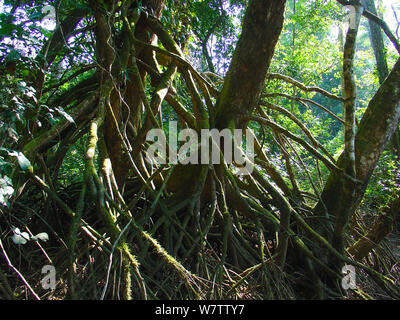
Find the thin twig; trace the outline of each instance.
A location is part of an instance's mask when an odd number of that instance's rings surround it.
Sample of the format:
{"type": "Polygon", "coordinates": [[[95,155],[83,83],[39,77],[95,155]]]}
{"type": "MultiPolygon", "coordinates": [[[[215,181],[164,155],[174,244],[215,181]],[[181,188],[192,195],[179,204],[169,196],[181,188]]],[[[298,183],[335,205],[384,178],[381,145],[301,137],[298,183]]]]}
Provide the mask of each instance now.
{"type": "Polygon", "coordinates": [[[39,296],[37,295],[33,289],[29,284],[27,281],[19,271],[18,269],[14,267],[9,258],[5,250],[2,242],[0,238],[0,247],[3,253],[5,259],[9,267],[16,273],[26,286],[35,298],[37,300],[41,300],[39,296]]]}

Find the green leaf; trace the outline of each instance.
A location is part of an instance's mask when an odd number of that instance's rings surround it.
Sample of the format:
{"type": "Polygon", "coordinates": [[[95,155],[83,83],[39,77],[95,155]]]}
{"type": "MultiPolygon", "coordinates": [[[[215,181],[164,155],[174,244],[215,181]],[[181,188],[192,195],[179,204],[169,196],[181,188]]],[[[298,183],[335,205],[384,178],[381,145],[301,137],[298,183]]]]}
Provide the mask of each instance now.
{"type": "Polygon", "coordinates": [[[28,17],[29,20],[34,21],[40,21],[44,16],[44,14],[40,12],[36,12],[32,14],[28,17]]]}
{"type": "Polygon", "coordinates": [[[9,53],[5,58],[5,62],[10,62],[19,61],[21,59],[21,55],[19,51],[15,49],[14,49],[9,52],[9,53]]]}
{"type": "Polygon", "coordinates": [[[15,26],[14,24],[3,23],[0,27],[0,36],[3,37],[7,37],[11,36],[14,30],[15,26]]]}

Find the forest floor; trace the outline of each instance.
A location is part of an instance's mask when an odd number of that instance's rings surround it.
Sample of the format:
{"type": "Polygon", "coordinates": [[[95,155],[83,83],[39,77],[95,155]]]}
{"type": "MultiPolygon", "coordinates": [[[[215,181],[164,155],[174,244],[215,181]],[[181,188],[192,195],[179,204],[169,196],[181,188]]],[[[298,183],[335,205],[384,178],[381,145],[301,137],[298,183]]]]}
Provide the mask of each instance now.
{"type": "MultiPolygon", "coordinates": [[[[393,280],[396,285],[400,288],[400,221],[396,221],[392,232],[380,243],[376,247],[362,262],[379,272],[386,275],[393,280]]],[[[365,293],[367,299],[386,300],[390,300],[394,297],[389,296],[385,291],[369,278],[369,277],[362,273],[358,273],[359,278],[357,282],[357,287],[361,289],[363,293],[365,293]]],[[[360,299],[355,295],[351,294],[349,299],[360,299]]]]}
{"type": "MultiPolygon", "coordinates": [[[[22,275],[42,299],[51,299],[62,300],[67,298],[68,284],[68,252],[65,245],[61,245],[58,241],[51,241],[43,243],[43,249],[33,242],[23,246],[16,246],[11,241],[10,224],[0,222],[0,230],[4,231],[4,247],[9,259],[17,270],[12,269],[0,255],[0,286],[5,277],[9,287],[9,293],[15,295],[17,299],[33,299],[26,285],[21,281],[21,277],[17,275],[16,270],[22,275]],[[55,291],[43,290],[40,280],[44,277],[41,272],[42,265],[48,264],[47,254],[57,267],[57,287],[55,291]]],[[[79,250],[83,256],[90,255],[90,262],[85,260],[79,263],[76,275],[80,280],[82,288],[82,299],[97,299],[104,285],[107,272],[108,256],[92,247],[85,249],[87,245],[84,239],[80,239],[79,250]],[[100,262],[100,268],[95,266],[100,262]],[[96,260],[96,264],[91,263],[96,260]]],[[[379,243],[376,247],[367,257],[363,259],[362,263],[389,277],[400,287],[400,221],[395,221],[392,233],[379,243]]],[[[347,298],[352,300],[367,299],[377,300],[386,299],[394,299],[387,292],[361,270],[357,269],[356,274],[357,290],[349,291],[347,298]]],[[[353,241],[360,237],[374,223],[373,212],[365,210],[356,217],[357,224],[360,228],[359,232],[353,241]]],[[[245,290],[253,300],[265,297],[262,286],[255,277],[254,281],[249,281],[245,290]],[[251,283],[258,284],[253,286],[251,283]]],[[[26,222],[32,228],[40,231],[47,230],[42,220],[38,220],[35,224],[26,222]]],[[[8,213],[15,219],[26,215],[26,211],[15,210],[8,213]]],[[[0,291],[0,299],[6,298],[1,289],[0,291]]],[[[190,261],[180,261],[186,266],[190,265],[190,261]]],[[[169,270],[166,277],[170,278],[169,270]]],[[[29,208],[26,203],[25,208],[29,208]]],[[[296,299],[293,295],[291,298],[296,299]]]]}

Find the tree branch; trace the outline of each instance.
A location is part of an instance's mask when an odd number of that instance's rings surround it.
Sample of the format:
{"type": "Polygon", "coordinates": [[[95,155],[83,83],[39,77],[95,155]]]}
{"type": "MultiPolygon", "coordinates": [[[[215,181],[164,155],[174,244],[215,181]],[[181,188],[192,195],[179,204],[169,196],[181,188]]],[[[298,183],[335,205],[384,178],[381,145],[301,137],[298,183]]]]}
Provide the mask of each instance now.
{"type": "MultiPolygon", "coordinates": [[[[385,21],[384,21],[374,14],[367,10],[364,10],[363,14],[362,15],[375,23],[380,26],[386,35],[390,40],[398,52],[400,53],[400,44],[389,28],[385,21]]],[[[337,0],[339,3],[345,6],[351,5],[355,5],[359,1],[353,2],[355,1],[337,0]]]]}

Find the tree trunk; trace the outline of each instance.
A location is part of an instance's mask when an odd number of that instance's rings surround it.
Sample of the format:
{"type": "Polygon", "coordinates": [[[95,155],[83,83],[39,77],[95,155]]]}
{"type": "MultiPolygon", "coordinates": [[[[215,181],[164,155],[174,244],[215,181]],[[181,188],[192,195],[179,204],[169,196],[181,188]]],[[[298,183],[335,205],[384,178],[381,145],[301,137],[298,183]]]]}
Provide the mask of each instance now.
{"type": "MultiPolygon", "coordinates": [[[[212,118],[210,126],[214,123],[216,128],[221,129],[238,127],[239,128],[244,128],[247,122],[242,120],[249,114],[258,103],[260,95],[275,48],[283,26],[285,7],[286,1],[262,0],[250,0],[244,19],[242,33],[239,39],[220,95],[217,100],[215,108],[216,112],[215,122],[212,118]]],[[[174,189],[184,193],[179,198],[189,198],[193,188],[193,181],[198,178],[201,166],[194,165],[192,166],[179,166],[175,168],[169,183],[170,185],[174,185],[174,189]]]]}
{"type": "MultiPolygon", "coordinates": [[[[378,25],[370,20],[369,23],[369,32],[370,38],[376,61],[379,80],[380,84],[382,84],[386,78],[389,73],[387,65],[387,60],[385,46],[381,29],[378,25]]],[[[369,11],[375,15],[378,15],[374,2],[374,0],[363,0],[363,6],[369,11]]]]}
{"type": "Polygon", "coordinates": [[[270,63],[274,53],[275,47],[281,32],[283,24],[285,7],[286,1],[277,1],[271,0],[267,1],[255,0],[250,0],[244,19],[242,33],[236,47],[224,84],[222,91],[216,103],[216,115],[215,126],[220,129],[237,127],[241,128],[245,127],[246,122],[243,117],[250,114],[258,102],[259,98],[270,63]]]}
{"type": "Polygon", "coordinates": [[[343,172],[350,178],[342,177],[342,185],[341,194],[343,199],[342,203],[343,205],[335,217],[335,224],[332,242],[333,247],[340,252],[344,252],[345,244],[345,231],[351,215],[351,207],[347,206],[347,203],[351,202],[355,195],[354,181],[349,178],[356,179],[355,152],[355,126],[356,96],[356,87],[353,69],[357,35],[362,12],[362,6],[355,6],[354,14],[351,19],[344,46],[343,69],[343,89],[344,101],[343,105],[344,121],[344,139],[343,164],[343,172]]]}
{"type": "MultiPolygon", "coordinates": [[[[390,74],[371,100],[361,121],[358,128],[355,139],[355,162],[357,183],[355,187],[354,196],[352,199],[345,199],[344,194],[340,192],[343,188],[347,178],[342,174],[335,172],[331,173],[321,195],[321,199],[315,207],[314,211],[316,215],[322,215],[326,208],[330,216],[334,220],[341,215],[344,208],[350,208],[349,213],[349,218],[359,205],[362,199],[370,178],[380,156],[388,141],[399,124],[400,116],[400,60],[398,60],[390,74]]],[[[338,165],[342,167],[345,159],[343,153],[338,160],[338,165]]],[[[324,236],[331,237],[326,228],[324,236]]]]}
{"type": "MultiPolygon", "coordinates": [[[[380,28],[377,24],[370,20],[369,21],[369,34],[376,61],[377,71],[380,85],[382,84],[386,78],[389,73],[387,63],[387,59],[386,50],[385,46],[382,32],[380,28]]],[[[400,156],[400,133],[398,129],[394,133],[391,142],[393,153],[400,156]]],[[[363,6],[374,15],[378,16],[378,13],[375,4],[373,0],[363,0],[363,6]]]]}

